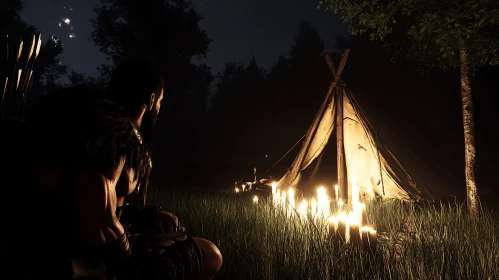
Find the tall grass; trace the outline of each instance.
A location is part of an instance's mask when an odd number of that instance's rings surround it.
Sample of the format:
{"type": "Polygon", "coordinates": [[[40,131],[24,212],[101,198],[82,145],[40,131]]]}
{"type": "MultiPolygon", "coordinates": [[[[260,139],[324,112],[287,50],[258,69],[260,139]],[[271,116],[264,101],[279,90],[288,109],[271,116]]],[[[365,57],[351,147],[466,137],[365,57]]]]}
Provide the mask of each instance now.
{"type": "Polygon", "coordinates": [[[285,213],[274,209],[270,200],[261,198],[258,204],[253,204],[251,195],[216,192],[205,193],[162,191],[156,189],[151,193],[150,202],[162,205],[165,210],[175,213],[191,235],[207,238],[215,243],[220,249],[224,258],[224,264],[217,278],[222,279],[487,279],[499,279],[499,236],[498,215],[490,210],[484,209],[481,219],[477,222],[471,221],[467,216],[464,205],[454,204],[420,207],[394,202],[372,202],[367,205],[369,223],[378,231],[379,242],[376,254],[368,254],[354,247],[345,246],[336,248],[324,238],[326,234],[326,224],[318,225],[311,222],[286,217],[285,213]]]}

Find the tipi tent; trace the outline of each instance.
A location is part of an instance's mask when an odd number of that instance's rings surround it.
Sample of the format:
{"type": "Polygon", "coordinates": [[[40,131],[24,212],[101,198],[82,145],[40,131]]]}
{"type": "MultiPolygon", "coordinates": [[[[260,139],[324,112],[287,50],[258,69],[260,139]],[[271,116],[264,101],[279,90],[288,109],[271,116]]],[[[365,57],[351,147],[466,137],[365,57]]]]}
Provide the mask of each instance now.
{"type": "Polygon", "coordinates": [[[430,194],[419,188],[388,146],[378,136],[376,132],[360,109],[352,94],[346,87],[341,79],[341,75],[350,51],[346,50],[337,70],[327,54],[326,60],[334,79],[331,84],[324,100],[305,137],[303,144],[292,164],[284,175],[277,183],[278,187],[282,189],[298,186],[303,179],[302,174],[320,162],[326,146],[336,145],[337,161],[337,182],[340,197],[351,202],[352,182],[356,181],[361,197],[370,198],[377,196],[384,198],[393,198],[408,201],[413,201],[428,197],[430,194]],[[331,140],[336,132],[336,143],[331,140]]]}

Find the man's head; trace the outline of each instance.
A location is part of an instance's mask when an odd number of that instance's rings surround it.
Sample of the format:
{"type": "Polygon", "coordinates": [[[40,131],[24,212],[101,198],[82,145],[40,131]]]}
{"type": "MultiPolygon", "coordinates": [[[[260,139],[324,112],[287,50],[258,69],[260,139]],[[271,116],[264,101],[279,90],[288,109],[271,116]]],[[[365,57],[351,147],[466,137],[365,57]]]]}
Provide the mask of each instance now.
{"type": "Polygon", "coordinates": [[[121,63],[114,72],[111,79],[107,96],[108,99],[117,103],[123,107],[131,119],[138,125],[146,141],[150,141],[152,137],[153,132],[161,106],[161,102],[164,94],[164,81],[160,74],[157,72],[147,60],[135,59],[129,59],[121,63]]]}

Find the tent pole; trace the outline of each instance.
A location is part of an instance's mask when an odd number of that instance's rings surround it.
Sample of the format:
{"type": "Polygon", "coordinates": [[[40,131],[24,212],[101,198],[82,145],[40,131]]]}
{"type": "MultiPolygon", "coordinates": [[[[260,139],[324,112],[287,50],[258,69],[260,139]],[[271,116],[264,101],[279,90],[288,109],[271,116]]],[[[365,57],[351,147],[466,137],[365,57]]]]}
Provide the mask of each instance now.
{"type": "Polygon", "coordinates": [[[346,176],[346,168],[344,151],[343,122],[343,97],[344,87],[342,79],[341,81],[341,76],[350,52],[350,49],[346,49],[342,55],[338,69],[336,69],[332,60],[329,54],[325,55],[326,62],[331,73],[335,77],[329,88],[335,88],[336,92],[336,120],[337,154],[337,169],[339,196],[345,202],[351,202],[351,189],[349,188],[346,176]]]}
{"type": "Polygon", "coordinates": [[[348,186],[345,176],[345,160],[344,149],[343,126],[343,87],[341,84],[336,87],[336,127],[337,149],[337,169],[339,196],[345,202],[350,202],[351,190],[348,186]]]}

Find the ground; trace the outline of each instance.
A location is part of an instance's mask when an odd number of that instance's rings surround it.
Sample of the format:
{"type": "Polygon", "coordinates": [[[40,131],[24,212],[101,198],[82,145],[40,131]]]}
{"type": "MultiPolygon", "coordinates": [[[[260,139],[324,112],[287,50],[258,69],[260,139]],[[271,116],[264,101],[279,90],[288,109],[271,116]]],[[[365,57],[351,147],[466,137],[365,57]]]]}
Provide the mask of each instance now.
{"type": "Polygon", "coordinates": [[[485,206],[481,219],[475,223],[469,220],[463,203],[427,206],[410,205],[399,202],[375,202],[367,204],[368,221],[378,231],[379,243],[375,254],[369,254],[359,248],[344,246],[336,249],[326,238],[326,226],[288,217],[281,212],[274,209],[270,199],[260,198],[257,205],[253,203],[252,194],[236,194],[232,191],[191,192],[166,190],[161,192],[157,187],[151,192],[150,203],[158,203],[166,210],[174,212],[191,235],[203,237],[212,240],[220,249],[224,257],[224,264],[216,279],[438,279],[499,279],[499,215],[485,206]]]}

